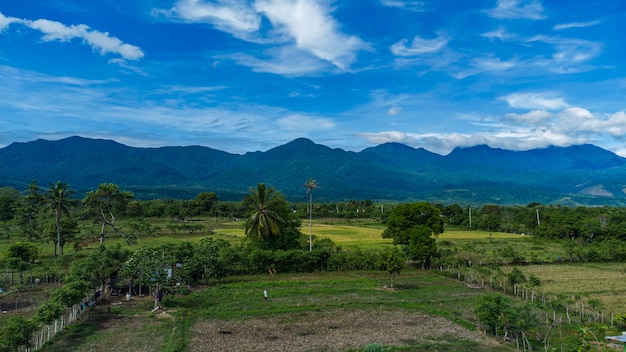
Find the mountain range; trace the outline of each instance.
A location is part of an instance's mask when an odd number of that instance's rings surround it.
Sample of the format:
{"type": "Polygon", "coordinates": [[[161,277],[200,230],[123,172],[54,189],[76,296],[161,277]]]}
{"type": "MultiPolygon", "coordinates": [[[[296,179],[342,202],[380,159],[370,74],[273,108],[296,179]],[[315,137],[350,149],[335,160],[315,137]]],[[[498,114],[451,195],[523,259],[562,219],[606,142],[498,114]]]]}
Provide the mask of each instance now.
{"type": "Polygon", "coordinates": [[[314,190],[314,200],[322,202],[345,201],[349,199],[398,202],[423,200],[452,204],[527,204],[533,202],[571,206],[626,205],[626,159],[594,145],[582,145],[518,151],[504,150],[483,145],[456,149],[445,156],[397,143],[387,143],[355,152],[334,149],[300,138],[267,151],[235,154],[200,146],[145,148],[130,147],[110,140],[70,137],[56,141],[40,140],[13,143],[0,149],[0,185],[25,190],[33,179],[44,189],[56,181],[66,182],[82,196],[102,183],[116,183],[123,190],[132,191],[138,199],[170,198],[177,199],[191,199],[201,192],[215,192],[221,200],[240,200],[256,183],[267,183],[295,202],[308,201],[304,181],[315,179],[320,188],[314,190]]]}

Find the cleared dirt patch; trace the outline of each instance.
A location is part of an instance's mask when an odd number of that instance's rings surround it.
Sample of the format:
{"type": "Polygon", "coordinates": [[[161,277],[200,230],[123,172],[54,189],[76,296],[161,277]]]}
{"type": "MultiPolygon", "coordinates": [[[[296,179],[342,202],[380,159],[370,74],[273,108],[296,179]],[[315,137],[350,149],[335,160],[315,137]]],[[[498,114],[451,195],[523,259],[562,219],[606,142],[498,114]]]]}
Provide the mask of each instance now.
{"type": "Polygon", "coordinates": [[[496,346],[497,343],[476,332],[461,327],[441,317],[403,311],[382,310],[364,311],[349,311],[336,310],[330,311],[274,315],[261,318],[252,318],[239,321],[230,320],[226,321],[213,320],[198,322],[191,329],[193,335],[189,351],[292,351],[337,351],[360,348],[369,343],[376,342],[383,345],[401,346],[423,342],[442,342],[448,343],[465,341],[469,344],[479,344],[483,346],[496,346]]]}

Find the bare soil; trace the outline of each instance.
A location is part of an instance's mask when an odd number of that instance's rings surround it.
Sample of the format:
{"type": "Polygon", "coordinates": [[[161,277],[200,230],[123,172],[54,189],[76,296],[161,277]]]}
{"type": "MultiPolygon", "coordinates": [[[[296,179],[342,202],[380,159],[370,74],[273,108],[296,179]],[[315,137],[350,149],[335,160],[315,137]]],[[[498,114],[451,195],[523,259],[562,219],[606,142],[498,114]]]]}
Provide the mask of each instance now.
{"type": "Polygon", "coordinates": [[[480,333],[463,328],[443,318],[419,313],[408,313],[404,311],[381,310],[365,311],[336,311],[311,312],[296,314],[286,314],[235,321],[231,320],[225,321],[213,320],[200,322],[191,328],[192,340],[190,344],[190,351],[274,351],[278,352],[319,351],[342,351],[361,348],[367,344],[375,342],[386,346],[403,346],[427,342],[448,343],[465,341],[485,347],[499,345],[494,341],[480,333]]]}

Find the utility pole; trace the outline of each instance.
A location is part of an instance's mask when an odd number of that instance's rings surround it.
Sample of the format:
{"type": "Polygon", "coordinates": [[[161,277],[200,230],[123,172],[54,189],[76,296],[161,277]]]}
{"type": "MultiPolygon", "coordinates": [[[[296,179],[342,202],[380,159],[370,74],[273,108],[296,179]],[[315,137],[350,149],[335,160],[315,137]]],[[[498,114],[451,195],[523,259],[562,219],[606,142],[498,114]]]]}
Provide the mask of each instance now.
{"type": "Polygon", "coordinates": [[[538,207],[536,210],[537,225],[539,228],[540,224],[540,220],[538,207]]]}

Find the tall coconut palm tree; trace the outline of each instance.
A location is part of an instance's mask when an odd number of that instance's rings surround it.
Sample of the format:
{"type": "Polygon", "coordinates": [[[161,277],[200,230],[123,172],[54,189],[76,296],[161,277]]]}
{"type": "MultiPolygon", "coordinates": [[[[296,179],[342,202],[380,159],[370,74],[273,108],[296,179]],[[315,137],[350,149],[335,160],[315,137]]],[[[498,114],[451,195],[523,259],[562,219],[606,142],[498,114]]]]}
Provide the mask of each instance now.
{"type": "Polygon", "coordinates": [[[245,226],[245,234],[250,238],[257,241],[261,241],[272,236],[278,236],[280,233],[280,227],[285,221],[275,210],[279,204],[280,198],[276,196],[274,188],[266,188],[266,184],[260,182],[256,188],[251,187],[248,194],[243,198],[243,205],[254,212],[247,220],[245,226]]]}
{"type": "Polygon", "coordinates": [[[62,214],[70,215],[69,214],[72,203],[71,196],[77,192],[68,189],[68,183],[57,181],[57,184],[50,184],[50,188],[44,194],[44,201],[50,210],[54,212],[57,232],[57,246],[55,247],[55,251],[59,258],[61,257],[61,218],[62,214]]]}
{"type": "Polygon", "coordinates": [[[315,188],[319,188],[319,187],[314,179],[310,179],[304,183],[303,186],[307,188],[307,193],[309,196],[309,203],[310,230],[310,251],[312,251],[312,190],[315,188]]]}

